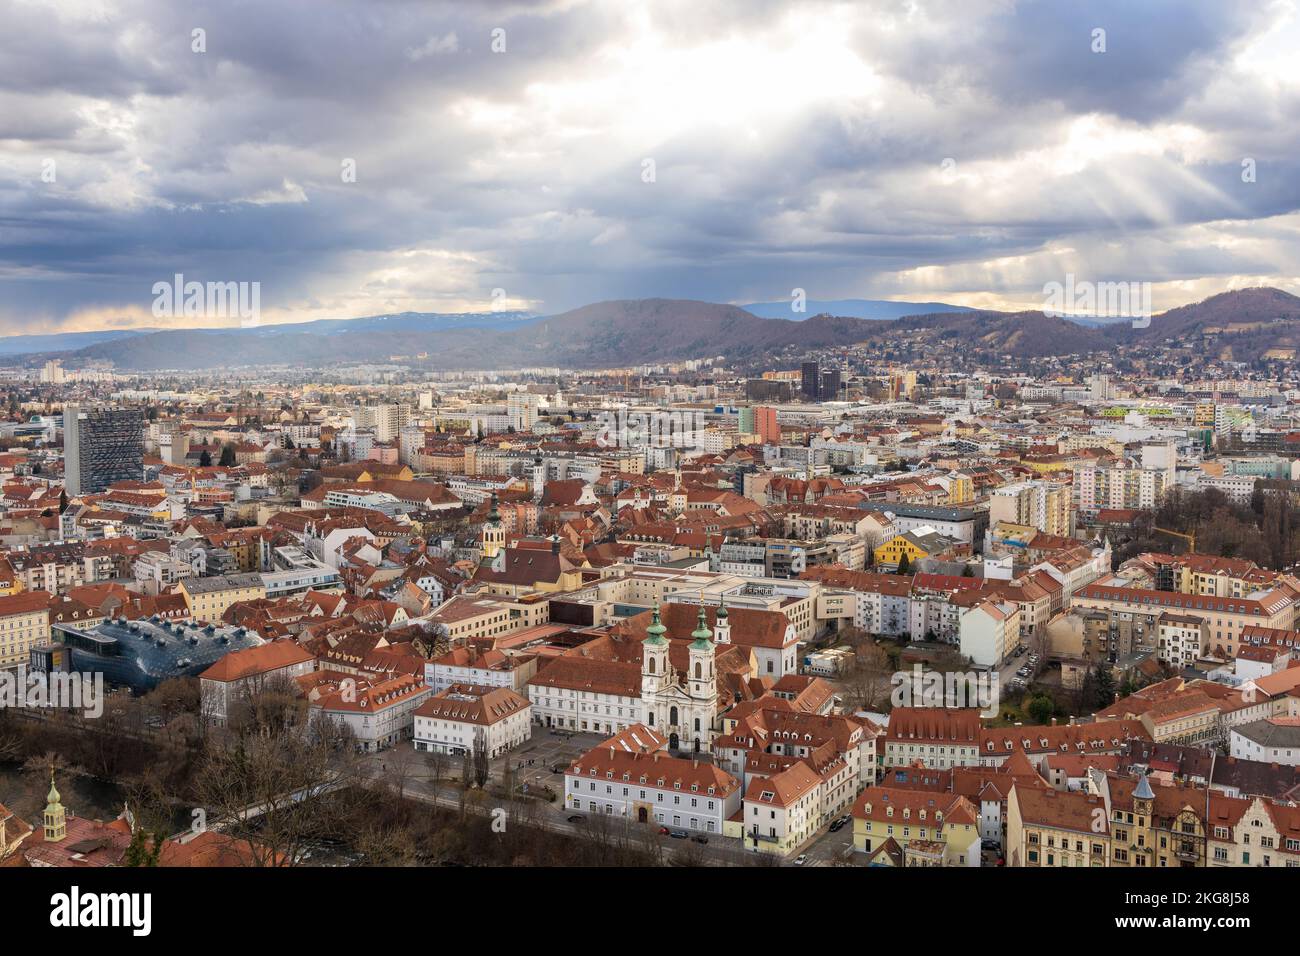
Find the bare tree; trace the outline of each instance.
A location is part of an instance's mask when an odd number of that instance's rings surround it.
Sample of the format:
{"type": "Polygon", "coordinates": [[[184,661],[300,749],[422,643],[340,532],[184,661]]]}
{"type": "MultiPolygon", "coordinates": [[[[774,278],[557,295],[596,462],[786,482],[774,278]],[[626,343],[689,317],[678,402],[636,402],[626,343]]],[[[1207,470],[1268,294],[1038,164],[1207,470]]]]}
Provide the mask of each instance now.
{"type": "Polygon", "coordinates": [[[370,866],[410,866],[416,863],[416,842],[410,828],[396,823],[381,823],[369,821],[360,828],[352,841],[355,848],[370,866]]]}
{"type": "Polygon", "coordinates": [[[391,789],[395,790],[399,799],[403,799],[416,764],[416,753],[413,748],[400,742],[386,754],[383,764],[385,782],[391,789]]]}
{"type": "Polygon", "coordinates": [[[858,645],[845,680],[846,688],[858,708],[873,711],[887,698],[891,684],[892,669],[888,653],[876,642],[858,645]]]}
{"type": "Polygon", "coordinates": [[[448,755],[440,749],[436,749],[427,752],[426,761],[432,785],[436,790],[440,785],[442,780],[445,776],[448,768],[448,755]]]}
{"type": "Polygon", "coordinates": [[[702,867],[707,865],[707,858],[703,847],[694,841],[688,840],[675,850],[670,860],[671,866],[682,867],[702,867]]]}
{"type": "Polygon", "coordinates": [[[243,682],[236,699],[228,708],[227,725],[235,733],[241,735],[273,735],[303,727],[307,719],[308,703],[298,692],[294,681],[285,674],[279,673],[270,676],[243,682]]]}
{"type": "Polygon", "coordinates": [[[309,839],[336,831],[332,814],[343,813],[349,788],[360,790],[355,739],[346,726],[323,716],[309,721],[299,712],[298,722],[272,734],[264,720],[268,715],[285,713],[277,703],[252,701],[251,714],[259,715],[223,739],[210,741],[194,784],[202,813],[200,824],[223,829],[236,839],[233,844],[251,866],[297,866],[309,839]]]}

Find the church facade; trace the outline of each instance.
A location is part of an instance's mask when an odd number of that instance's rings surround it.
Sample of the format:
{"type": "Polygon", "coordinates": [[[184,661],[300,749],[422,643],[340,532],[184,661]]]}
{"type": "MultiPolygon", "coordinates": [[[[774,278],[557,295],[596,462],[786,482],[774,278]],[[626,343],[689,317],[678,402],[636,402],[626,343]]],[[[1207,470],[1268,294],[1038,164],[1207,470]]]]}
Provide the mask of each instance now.
{"type": "MultiPolygon", "coordinates": [[[[670,751],[710,752],[717,718],[718,700],[714,642],[715,634],[707,625],[705,608],[701,607],[697,627],[688,646],[688,661],[685,673],[678,673],[670,660],[668,639],[657,606],[643,644],[641,686],[641,722],[668,739],[670,751]]],[[[723,638],[729,640],[729,628],[723,623],[719,628],[723,638]]],[[[719,616],[725,622],[725,608],[719,616]]]]}

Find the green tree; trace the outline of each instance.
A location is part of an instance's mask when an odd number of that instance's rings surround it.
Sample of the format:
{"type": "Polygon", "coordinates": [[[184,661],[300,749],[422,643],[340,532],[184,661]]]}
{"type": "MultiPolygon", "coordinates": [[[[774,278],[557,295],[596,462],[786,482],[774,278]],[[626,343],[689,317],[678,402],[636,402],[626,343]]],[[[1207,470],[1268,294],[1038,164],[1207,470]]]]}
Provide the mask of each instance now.
{"type": "Polygon", "coordinates": [[[226,444],[222,449],[219,464],[222,467],[233,467],[236,463],[236,456],[234,447],[230,444],[226,444]]]}
{"type": "Polygon", "coordinates": [[[158,865],[165,837],[160,833],[150,833],[143,827],[139,827],[134,831],[129,845],[123,858],[123,865],[130,867],[153,867],[158,865]]]}
{"type": "Polygon", "coordinates": [[[205,449],[201,454],[199,460],[199,466],[204,468],[211,467],[212,463],[211,453],[205,449]]]}
{"type": "Polygon", "coordinates": [[[1102,667],[1096,670],[1093,703],[1098,708],[1105,708],[1114,702],[1116,690],[1115,680],[1109,667],[1102,667]]]}
{"type": "Polygon", "coordinates": [[[1044,724],[1055,714],[1055,703],[1049,695],[1039,694],[1030,699],[1026,706],[1026,712],[1037,724],[1044,724]]]}
{"type": "Polygon", "coordinates": [[[906,575],[911,573],[910,559],[907,553],[903,553],[900,558],[897,569],[897,575],[906,575]]]}

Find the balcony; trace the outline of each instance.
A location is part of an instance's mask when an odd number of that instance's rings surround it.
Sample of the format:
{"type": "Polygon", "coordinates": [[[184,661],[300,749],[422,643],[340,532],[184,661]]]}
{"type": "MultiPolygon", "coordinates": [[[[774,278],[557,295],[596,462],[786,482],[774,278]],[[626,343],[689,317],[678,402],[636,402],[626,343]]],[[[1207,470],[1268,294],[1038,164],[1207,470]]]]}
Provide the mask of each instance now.
{"type": "Polygon", "coordinates": [[[1180,844],[1174,848],[1174,855],[1176,859],[1186,862],[1197,862],[1200,858],[1200,852],[1194,845],[1188,844],[1180,844]]]}

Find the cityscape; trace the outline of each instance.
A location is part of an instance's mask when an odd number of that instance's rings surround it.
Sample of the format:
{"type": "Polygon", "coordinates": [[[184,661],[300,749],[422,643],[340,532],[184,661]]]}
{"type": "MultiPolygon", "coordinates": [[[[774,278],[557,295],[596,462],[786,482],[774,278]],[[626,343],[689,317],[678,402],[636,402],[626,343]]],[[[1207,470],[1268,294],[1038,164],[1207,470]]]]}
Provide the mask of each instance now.
{"type": "Polygon", "coordinates": [[[414,870],[456,876],[466,910],[536,870],[693,870],[711,902],[715,875],[796,883],[821,878],[902,896],[919,868],[977,907],[1023,889],[1054,911],[1050,878],[1096,898],[1098,927],[1243,930],[1274,916],[1300,860],[1300,214],[1294,2],[1238,10],[1208,3],[623,4],[545,0],[509,5],[290,2],[211,9],[146,2],[28,0],[6,5],[4,110],[15,122],[0,144],[0,883],[33,891],[34,925],[153,934],[153,919],[181,919],[187,887],[239,894],[232,873],[272,870],[288,933],[290,911],[383,888],[409,902],[414,870]]]}

